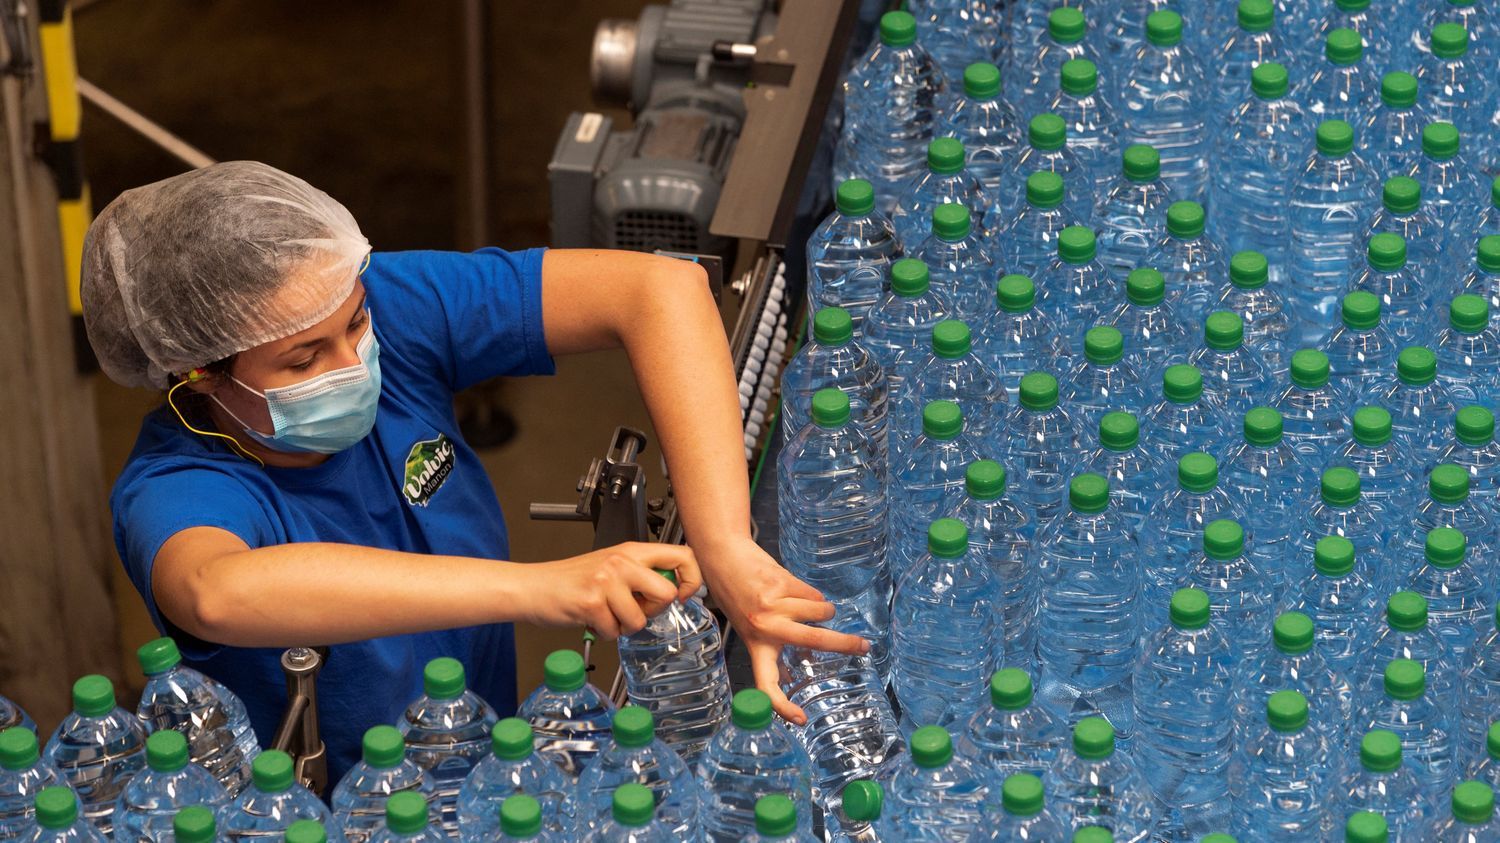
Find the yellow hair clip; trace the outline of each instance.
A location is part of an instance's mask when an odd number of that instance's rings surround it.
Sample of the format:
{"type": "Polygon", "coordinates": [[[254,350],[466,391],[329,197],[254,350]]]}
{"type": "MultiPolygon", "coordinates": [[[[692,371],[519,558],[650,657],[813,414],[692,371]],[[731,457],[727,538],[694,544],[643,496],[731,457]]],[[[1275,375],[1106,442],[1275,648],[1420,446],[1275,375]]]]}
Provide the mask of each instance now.
{"type": "Polygon", "coordinates": [[[186,379],[180,381],[169,389],[167,396],[167,403],[182,424],[190,431],[206,437],[215,437],[228,441],[233,449],[245,458],[252,460],[265,468],[265,463],[260,458],[246,450],[239,442],[232,437],[221,433],[201,430],[192,426],[176,406],[173,400],[176,391],[190,382],[195,382],[203,379],[204,373],[202,369],[195,369],[189,372],[186,379]]]}

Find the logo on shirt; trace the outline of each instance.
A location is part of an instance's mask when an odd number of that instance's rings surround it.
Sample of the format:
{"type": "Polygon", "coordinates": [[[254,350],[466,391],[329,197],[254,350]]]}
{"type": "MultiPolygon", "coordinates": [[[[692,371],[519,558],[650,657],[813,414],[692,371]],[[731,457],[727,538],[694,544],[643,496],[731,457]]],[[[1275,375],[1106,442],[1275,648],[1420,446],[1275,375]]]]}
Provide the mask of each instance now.
{"type": "Polygon", "coordinates": [[[455,449],[450,439],[441,433],[435,439],[419,441],[413,445],[406,459],[402,494],[410,505],[425,507],[431,498],[442,486],[454,469],[455,459],[455,449]]]}

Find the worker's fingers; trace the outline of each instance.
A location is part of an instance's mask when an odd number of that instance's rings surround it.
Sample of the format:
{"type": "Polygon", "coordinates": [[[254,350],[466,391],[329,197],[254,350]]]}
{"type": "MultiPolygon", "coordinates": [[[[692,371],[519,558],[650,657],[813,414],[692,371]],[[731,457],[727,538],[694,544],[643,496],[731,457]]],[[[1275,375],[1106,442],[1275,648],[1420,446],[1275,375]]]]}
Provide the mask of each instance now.
{"type": "Polygon", "coordinates": [[[820,623],[833,619],[836,613],[836,609],[833,604],[822,600],[812,600],[796,598],[783,598],[777,602],[777,611],[780,616],[801,623],[820,623]]]}
{"type": "Polygon", "coordinates": [[[789,645],[810,648],[816,650],[842,653],[852,655],[863,655],[869,651],[870,645],[868,641],[858,636],[837,632],[833,630],[796,623],[786,618],[777,618],[767,624],[762,633],[768,638],[783,642],[789,645]]]}
{"type": "Polygon", "coordinates": [[[617,625],[619,634],[628,635],[640,631],[647,623],[647,616],[632,590],[622,583],[608,589],[606,593],[609,609],[617,625]]]}
{"type": "Polygon", "coordinates": [[[602,640],[611,641],[620,637],[620,631],[615,616],[607,604],[602,604],[598,607],[591,609],[587,615],[586,627],[591,630],[602,640]]]}
{"type": "Polygon", "coordinates": [[[793,576],[788,572],[786,576],[782,578],[785,590],[785,596],[813,601],[824,601],[825,597],[819,590],[802,580],[793,576]]]}
{"type": "Polygon", "coordinates": [[[704,586],[704,579],[695,557],[690,565],[684,565],[675,570],[678,582],[677,597],[678,601],[684,601],[696,594],[704,586]]]}
{"type": "Polygon", "coordinates": [[[779,686],[779,673],[778,658],[780,649],[777,645],[755,642],[748,642],[749,655],[756,686],[770,697],[773,708],[777,714],[793,724],[800,726],[808,721],[802,709],[789,700],[779,686]]]}
{"type": "Polygon", "coordinates": [[[664,577],[655,570],[640,566],[629,566],[620,573],[625,583],[634,594],[638,595],[639,606],[648,617],[657,615],[677,598],[677,589],[664,577]]]}

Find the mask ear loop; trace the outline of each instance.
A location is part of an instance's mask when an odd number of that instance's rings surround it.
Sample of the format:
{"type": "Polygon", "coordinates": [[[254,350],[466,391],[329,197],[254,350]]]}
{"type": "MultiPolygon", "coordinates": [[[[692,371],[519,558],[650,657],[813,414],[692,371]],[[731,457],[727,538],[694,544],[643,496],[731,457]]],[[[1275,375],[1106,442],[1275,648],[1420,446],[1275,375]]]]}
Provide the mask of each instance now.
{"type": "Polygon", "coordinates": [[[363,274],[368,268],[370,264],[373,252],[372,250],[367,252],[363,262],[356,274],[358,276],[362,276],[363,274]]]}
{"type": "Polygon", "coordinates": [[[225,434],[197,429],[190,424],[173,401],[174,393],[183,386],[191,382],[197,382],[203,378],[203,369],[194,369],[188,373],[187,377],[170,388],[167,394],[167,403],[184,427],[190,431],[203,436],[220,438],[226,440],[238,454],[265,467],[264,461],[248,451],[234,438],[225,434]]]}

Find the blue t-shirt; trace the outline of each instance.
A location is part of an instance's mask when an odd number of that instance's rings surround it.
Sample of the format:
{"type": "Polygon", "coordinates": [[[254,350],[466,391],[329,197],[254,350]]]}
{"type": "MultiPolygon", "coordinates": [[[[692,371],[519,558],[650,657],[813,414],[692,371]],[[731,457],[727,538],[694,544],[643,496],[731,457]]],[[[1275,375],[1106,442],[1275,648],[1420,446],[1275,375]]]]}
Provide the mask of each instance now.
{"type": "MultiPolygon", "coordinates": [[[[453,408],[453,393],[490,377],[553,373],[554,367],[544,342],[541,303],[541,248],[514,253],[489,248],[475,253],[411,252],[374,254],[363,276],[375,333],[381,348],[382,391],[372,434],[313,468],[264,468],[233,453],[224,441],[188,432],[164,406],[148,415],[111,498],[116,546],[157,627],[178,640],[186,663],[225,684],[244,701],[262,744],[268,743],[287,702],[279,649],[220,646],[191,638],[162,617],[151,591],[152,567],[162,543],[181,530],[205,525],[231,531],[253,548],[296,542],[335,542],[410,552],[509,559],[508,537],[497,498],[479,458],[461,437],[453,408]]],[[[422,667],[435,656],[454,656],[465,665],[469,686],[505,716],[516,709],[515,662],[512,627],[502,624],[375,639],[334,646],[318,681],[318,710],[333,783],[359,758],[362,733],[373,725],[398,723],[405,705],[422,693],[422,667]]]]}

